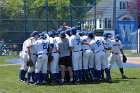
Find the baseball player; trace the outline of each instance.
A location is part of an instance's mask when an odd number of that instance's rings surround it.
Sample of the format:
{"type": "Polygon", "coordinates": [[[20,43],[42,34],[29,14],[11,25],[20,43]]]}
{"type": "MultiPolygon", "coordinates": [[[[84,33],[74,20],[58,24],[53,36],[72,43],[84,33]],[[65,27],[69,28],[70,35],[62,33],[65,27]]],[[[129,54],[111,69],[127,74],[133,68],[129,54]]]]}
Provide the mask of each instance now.
{"type": "Polygon", "coordinates": [[[57,80],[58,80],[59,68],[58,61],[59,63],[59,53],[57,49],[58,47],[58,43],[57,36],[55,39],[54,34],[53,32],[49,32],[48,34],[50,37],[49,36],[50,44],[52,47],[52,53],[51,53],[53,57],[52,63],[51,61],[50,64],[50,68],[52,76],[52,84],[51,82],[52,85],[56,84],[57,80]]]}
{"type": "Polygon", "coordinates": [[[76,34],[76,28],[74,27],[72,27],[71,30],[72,35],[69,39],[69,43],[70,49],[72,52],[72,61],[73,67],[75,78],[75,83],[79,83],[79,80],[82,76],[81,77],[82,73],[82,66],[81,68],[82,64],[82,63],[80,59],[81,55],[81,50],[80,52],[81,48],[81,41],[80,37],[76,34]]]}
{"type": "Polygon", "coordinates": [[[120,36],[118,34],[116,35],[114,40],[112,40],[113,48],[112,46],[111,53],[109,59],[109,68],[111,69],[113,64],[116,63],[119,68],[121,75],[122,78],[128,78],[128,77],[124,75],[124,71],[123,68],[120,54],[124,55],[121,42],[120,40],[120,36]]]}
{"type": "Polygon", "coordinates": [[[44,34],[41,34],[39,38],[36,42],[33,43],[33,45],[37,51],[37,56],[38,54],[37,60],[35,66],[36,66],[35,71],[36,77],[36,81],[35,85],[40,85],[42,83],[42,84],[46,84],[47,82],[47,71],[48,57],[50,51],[51,53],[51,47],[50,49],[49,41],[44,34]],[[40,72],[42,72],[42,82],[41,81],[41,76],[40,72]]]}
{"type": "Polygon", "coordinates": [[[105,56],[104,45],[100,38],[99,37],[95,37],[93,34],[93,32],[90,33],[90,38],[93,38],[90,43],[90,45],[95,54],[95,66],[97,70],[97,81],[100,81],[101,79],[101,68],[103,67],[104,69],[105,65],[105,56]]]}
{"type": "Polygon", "coordinates": [[[88,33],[88,37],[87,35],[84,35],[82,39],[83,39],[82,47],[83,53],[83,65],[84,79],[86,81],[88,81],[88,76],[89,76],[88,72],[88,68],[91,73],[92,79],[93,82],[95,80],[95,76],[94,61],[94,55],[92,50],[89,44],[92,39],[93,38],[89,38],[92,36],[89,36],[93,34],[92,33],[88,33]]]}
{"type": "Polygon", "coordinates": [[[108,51],[111,50],[112,46],[112,42],[109,38],[109,33],[105,32],[103,33],[102,42],[103,40],[105,51],[104,49],[105,53],[105,67],[101,69],[101,79],[104,80],[105,79],[104,76],[104,71],[105,69],[106,77],[107,81],[111,81],[110,70],[107,68],[109,68],[108,65],[108,51]]]}
{"type": "Polygon", "coordinates": [[[67,67],[69,74],[70,78],[70,82],[73,82],[73,77],[72,66],[70,54],[69,45],[69,40],[67,39],[64,31],[60,32],[60,37],[61,39],[58,43],[58,50],[60,54],[59,53],[60,56],[59,63],[61,70],[61,84],[65,83],[64,82],[65,74],[65,67],[67,67]]]}
{"type": "Polygon", "coordinates": [[[31,35],[31,38],[30,38],[28,43],[26,44],[27,46],[28,62],[32,61],[33,62],[33,66],[30,66],[28,67],[27,80],[28,83],[31,83],[35,81],[34,74],[35,70],[35,66],[34,66],[36,62],[37,59],[36,50],[34,47],[31,47],[34,42],[38,39],[39,35],[38,31],[33,31],[31,35]]]}
{"type": "Polygon", "coordinates": [[[20,53],[21,62],[20,63],[21,67],[20,65],[19,79],[20,81],[24,81],[25,80],[25,76],[28,69],[27,66],[27,61],[28,57],[27,50],[27,44],[29,41],[29,39],[25,40],[22,47],[22,51],[20,53]]]}

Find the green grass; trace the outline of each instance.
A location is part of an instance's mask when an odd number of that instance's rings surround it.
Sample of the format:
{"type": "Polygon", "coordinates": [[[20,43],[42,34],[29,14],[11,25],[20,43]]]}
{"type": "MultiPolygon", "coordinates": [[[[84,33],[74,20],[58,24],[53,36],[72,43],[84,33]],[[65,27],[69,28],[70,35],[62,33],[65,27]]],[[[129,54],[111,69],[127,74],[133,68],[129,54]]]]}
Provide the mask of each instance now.
{"type": "Polygon", "coordinates": [[[14,55],[10,56],[0,56],[0,64],[11,64],[7,62],[4,62],[4,60],[14,58],[18,58],[18,56],[14,55]]]}
{"type": "Polygon", "coordinates": [[[140,53],[132,52],[133,51],[124,50],[124,53],[128,55],[129,56],[136,56],[140,57],[140,53]]]}
{"type": "MultiPolygon", "coordinates": [[[[121,79],[121,77],[118,69],[112,69],[111,72],[113,80],[113,82],[111,83],[97,83],[99,84],[92,83],[76,85],[72,85],[56,86],[49,86],[51,85],[41,86],[27,85],[27,84],[23,82],[19,82],[18,79],[19,65],[17,66],[12,66],[0,67],[0,93],[140,93],[140,88],[139,90],[140,84],[140,73],[139,75],[140,68],[125,68],[125,74],[130,78],[128,79],[121,79]]],[[[17,57],[19,56],[0,56],[0,64],[10,64],[6,62],[4,62],[4,60],[17,57]]],[[[133,55],[136,53],[132,53],[130,52],[131,55],[133,55]]],[[[130,53],[125,51],[125,53],[129,54],[130,53]]]]}
{"type": "MultiPolygon", "coordinates": [[[[23,82],[19,82],[18,79],[19,65],[17,66],[12,66],[0,67],[0,93],[140,93],[140,88],[139,90],[140,84],[140,73],[139,75],[140,68],[125,68],[125,74],[130,78],[128,79],[121,79],[121,77],[118,69],[112,69],[111,72],[113,80],[113,82],[111,83],[105,83],[107,82],[99,83],[92,83],[76,85],[72,85],[56,86],[49,86],[51,85],[41,86],[27,85],[27,84],[23,82]]],[[[4,63],[3,60],[15,57],[18,57],[16,56],[1,56],[0,59],[1,62],[0,63],[2,64],[4,63]]]]}
{"type": "Polygon", "coordinates": [[[130,78],[128,79],[121,79],[120,74],[118,69],[112,69],[111,73],[113,78],[113,83],[102,83],[94,84],[96,83],[87,84],[73,85],[55,86],[45,85],[47,86],[41,86],[27,85],[27,84],[23,82],[19,82],[18,79],[19,66],[10,66],[8,67],[0,67],[0,93],[140,93],[140,88],[139,90],[140,84],[140,73],[139,75],[140,68],[126,68],[125,71],[126,75],[130,78]]]}

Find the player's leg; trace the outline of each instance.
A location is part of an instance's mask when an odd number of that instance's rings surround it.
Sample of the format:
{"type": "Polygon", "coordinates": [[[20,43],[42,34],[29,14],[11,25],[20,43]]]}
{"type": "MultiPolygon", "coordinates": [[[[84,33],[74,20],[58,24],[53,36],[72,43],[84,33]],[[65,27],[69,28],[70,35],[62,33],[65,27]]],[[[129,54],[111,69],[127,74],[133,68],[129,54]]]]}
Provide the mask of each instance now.
{"type": "Polygon", "coordinates": [[[84,81],[88,81],[88,74],[89,76],[88,71],[88,64],[90,53],[87,51],[83,51],[83,69],[84,77],[84,81]]]}
{"type": "Polygon", "coordinates": [[[78,66],[79,72],[79,80],[81,83],[82,79],[82,51],[80,51],[79,54],[80,55],[79,60],[78,66]]]}
{"type": "Polygon", "coordinates": [[[41,84],[41,80],[42,82],[41,78],[42,74],[40,73],[42,68],[42,55],[39,55],[35,65],[36,69],[35,67],[35,77],[36,77],[35,81],[35,85],[37,85],[41,84]]]}
{"type": "Polygon", "coordinates": [[[97,71],[97,81],[100,81],[101,79],[101,55],[103,55],[99,52],[97,53],[95,53],[95,64],[97,71]]]}
{"type": "Polygon", "coordinates": [[[73,81],[73,77],[72,64],[71,59],[70,61],[71,57],[69,56],[67,56],[66,59],[65,66],[66,66],[69,73],[70,79],[71,84],[73,81]]]}
{"type": "Polygon", "coordinates": [[[43,56],[42,63],[42,81],[43,79],[42,84],[46,84],[47,82],[47,69],[48,65],[47,67],[48,61],[48,57],[45,53],[43,56]]]}
{"type": "Polygon", "coordinates": [[[119,55],[117,55],[117,59],[116,63],[119,68],[120,74],[121,72],[121,77],[124,78],[129,78],[124,74],[124,70],[122,65],[121,56],[119,55]]]}
{"type": "Polygon", "coordinates": [[[31,54],[31,58],[34,65],[33,66],[29,66],[27,76],[27,82],[30,83],[31,81],[31,83],[35,81],[35,65],[37,57],[36,54],[31,54]]]}
{"type": "Polygon", "coordinates": [[[58,70],[59,64],[58,66],[59,54],[57,53],[53,53],[52,56],[53,54],[53,59],[51,63],[50,64],[51,71],[52,75],[52,84],[55,84],[58,79],[57,80],[58,76],[57,76],[59,72],[58,70]]]}
{"type": "Polygon", "coordinates": [[[72,55],[72,61],[74,73],[75,81],[76,83],[79,82],[79,70],[78,72],[79,68],[78,70],[79,57],[79,55],[80,57],[79,52],[73,52],[72,55]]]}
{"type": "MultiPolygon", "coordinates": [[[[106,79],[107,81],[111,81],[110,69],[109,71],[108,66],[108,65],[106,61],[108,61],[106,59],[106,55],[105,54],[101,53],[103,54],[102,57],[101,64],[102,62],[102,69],[105,70],[106,75],[106,79]]],[[[104,74],[103,71],[101,77],[103,75],[102,79],[104,80],[104,74]]]]}
{"type": "Polygon", "coordinates": [[[20,53],[21,63],[20,61],[21,66],[20,66],[19,79],[20,81],[24,81],[25,80],[25,76],[27,72],[27,68],[28,70],[27,65],[27,57],[28,59],[27,53],[22,53],[25,51],[22,51],[21,55],[20,53]]]}
{"type": "Polygon", "coordinates": [[[91,50],[90,53],[89,61],[88,65],[89,63],[89,68],[91,75],[92,82],[93,81],[95,81],[95,74],[94,61],[94,54],[91,50]]]}

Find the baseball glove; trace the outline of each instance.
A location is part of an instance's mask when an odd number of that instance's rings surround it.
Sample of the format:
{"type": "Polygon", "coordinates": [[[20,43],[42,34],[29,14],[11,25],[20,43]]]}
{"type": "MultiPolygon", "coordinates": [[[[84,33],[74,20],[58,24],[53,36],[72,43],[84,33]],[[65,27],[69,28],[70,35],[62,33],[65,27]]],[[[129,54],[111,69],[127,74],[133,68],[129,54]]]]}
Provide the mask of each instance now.
{"type": "Polygon", "coordinates": [[[27,66],[33,66],[34,65],[33,62],[28,60],[27,62],[27,66]]]}
{"type": "Polygon", "coordinates": [[[124,54],[123,56],[123,60],[122,58],[123,63],[126,63],[127,59],[127,58],[124,54]]]}
{"type": "Polygon", "coordinates": [[[53,60],[53,56],[49,55],[48,57],[48,61],[49,63],[53,60]]]}

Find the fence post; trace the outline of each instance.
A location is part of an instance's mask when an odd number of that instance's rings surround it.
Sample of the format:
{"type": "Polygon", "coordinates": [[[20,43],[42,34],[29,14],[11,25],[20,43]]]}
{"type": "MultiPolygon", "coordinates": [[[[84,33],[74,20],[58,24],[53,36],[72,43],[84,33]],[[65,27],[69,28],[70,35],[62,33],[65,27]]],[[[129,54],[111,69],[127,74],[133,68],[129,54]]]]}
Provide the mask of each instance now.
{"type": "Polygon", "coordinates": [[[48,0],[46,0],[46,31],[48,34],[48,23],[49,25],[48,16],[48,0]]]}
{"type": "Polygon", "coordinates": [[[114,26],[115,36],[117,34],[116,29],[116,0],[114,0],[113,10],[113,14],[114,26]]]}
{"type": "Polygon", "coordinates": [[[93,0],[93,5],[94,7],[93,11],[94,15],[93,13],[94,17],[94,30],[96,34],[96,19],[97,21],[96,16],[96,0],[93,0]]]}
{"type": "Polygon", "coordinates": [[[26,18],[27,20],[26,15],[26,0],[24,0],[24,40],[26,40],[26,25],[27,21],[26,18]]]}
{"type": "Polygon", "coordinates": [[[138,41],[138,47],[137,45],[138,49],[137,47],[137,53],[140,53],[140,29],[138,29],[138,25],[139,23],[138,18],[139,14],[138,16],[139,9],[138,11],[139,5],[139,4],[138,0],[136,0],[136,16],[137,28],[138,41]]]}
{"type": "Polygon", "coordinates": [[[73,24],[72,17],[72,0],[70,0],[70,24],[71,28],[73,25],[72,22],[73,24]]]}

